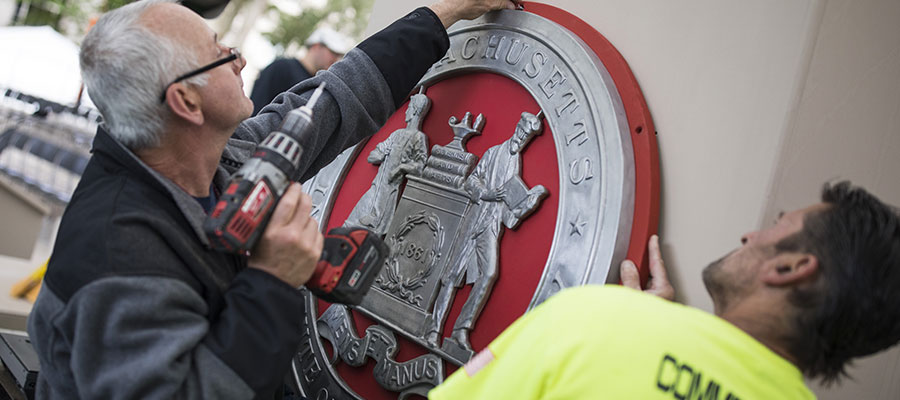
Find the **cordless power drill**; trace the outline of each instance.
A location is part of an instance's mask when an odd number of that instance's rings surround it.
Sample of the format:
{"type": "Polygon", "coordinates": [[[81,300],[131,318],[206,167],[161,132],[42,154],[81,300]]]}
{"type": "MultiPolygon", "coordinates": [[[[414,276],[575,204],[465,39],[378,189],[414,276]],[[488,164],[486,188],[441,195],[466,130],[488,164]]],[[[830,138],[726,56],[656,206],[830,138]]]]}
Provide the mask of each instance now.
{"type": "MultiPolygon", "coordinates": [[[[291,111],[286,115],[279,129],[270,133],[258,146],[256,151],[232,177],[225,191],[204,224],[204,229],[213,249],[243,255],[254,247],[268,223],[275,206],[291,183],[300,178],[299,166],[302,149],[297,139],[306,133],[311,127],[312,108],[320,97],[326,84],[322,83],[315,91],[306,105],[291,111]]],[[[323,300],[345,304],[359,304],[382,267],[389,249],[377,235],[365,228],[340,227],[330,230],[325,236],[322,254],[312,278],[305,284],[313,293],[323,300]]]]}

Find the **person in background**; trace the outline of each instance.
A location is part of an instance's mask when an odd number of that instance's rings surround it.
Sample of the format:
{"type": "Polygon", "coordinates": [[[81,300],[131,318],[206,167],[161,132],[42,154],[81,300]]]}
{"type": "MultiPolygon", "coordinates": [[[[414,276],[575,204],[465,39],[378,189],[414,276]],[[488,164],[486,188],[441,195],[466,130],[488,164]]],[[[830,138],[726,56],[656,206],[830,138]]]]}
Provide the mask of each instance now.
{"type": "Polygon", "coordinates": [[[635,265],[628,260],[620,266],[623,285],[591,285],[563,290],[513,323],[485,349],[428,394],[430,399],[660,399],[815,399],[804,383],[804,377],[831,383],[846,375],[846,368],[853,360],[895,346],[900,338],[900,221],[897,209],[885,204],[863,189],[844,182],[824,186],[819,203],[781,215],[773,226],[741,236],[740,247],[704,268],[702,279],[714,303],[715,315],[670,301],[675,294],[667,278],[656,235],[651,238],[649,247],[651,280],[642,294],[635,265]]]}
{"type": "Polygon", "coordinates": [[[324,27],[315,30],[305,42],[306,52],[302,58],[278,58],[261,71],[253,86],[250,97],[254,106],[253,115],[257,115],[262,108],[270,103],[279,94],[286,91],[296,84],[315,75],[318,71],[327,69],[351,49],[350,39],[330,28],[324,27]]]}

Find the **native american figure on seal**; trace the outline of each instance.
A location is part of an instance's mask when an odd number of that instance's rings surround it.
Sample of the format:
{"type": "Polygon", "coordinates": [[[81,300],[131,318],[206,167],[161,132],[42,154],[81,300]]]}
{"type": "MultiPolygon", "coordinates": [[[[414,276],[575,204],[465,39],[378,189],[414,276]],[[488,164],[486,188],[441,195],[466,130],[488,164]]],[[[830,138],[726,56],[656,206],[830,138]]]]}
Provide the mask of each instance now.
{"type": "Polygon", "coordinates": [[[407,127],[395,131],[384,141],[378,144],[368,156],[367,161],[380,166],[370,188],[361,198],[345,221],[344,226],[362,226],[368,228],[379,235],[384,236],[393,217],[400,186],[407,174],[420,175],[424,167],[427,156],[428,138],[421,130],[422,123],[430,108],[431,102],[429,98],[420,92],[410,98],[406,114],[407,127]]]}
{"type": "Polygon", "coordinates": [[[440,282],[440,291],[436,299],[433,313],[428,322],[425,339],[431,345],[436,346],[456,288],[461,286],[465,277],[465,284],[473,284],[472,289],[454,325],[451,336],[445,340],[443,348],[454,347],[461,350],[471,351],[468,335],[485,304],[498,275],[499,241],[503,231],[502,225],[514,230],[523,219],[535,210],[540,202],[549,192],[541,185],[528,189],[520,178],[522,165],[521,152],[531,139],[542,132],[542,124],[539,117],[527,112],[523,112],[512,137],[486,151],[472,173],[466,179],[464,187],[473,203],[465,215],[446,268],[440,282]]]}

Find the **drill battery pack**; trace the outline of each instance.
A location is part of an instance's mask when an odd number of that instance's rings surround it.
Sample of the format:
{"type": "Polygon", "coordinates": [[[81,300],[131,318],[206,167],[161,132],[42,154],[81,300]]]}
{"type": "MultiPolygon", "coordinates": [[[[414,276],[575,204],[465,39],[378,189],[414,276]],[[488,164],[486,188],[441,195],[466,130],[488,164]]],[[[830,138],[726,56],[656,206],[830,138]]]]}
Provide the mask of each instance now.
{"type": "Polygon", "coordinates": [[[325,236],[322,255],[313,275],[306,285],[316,296],[328,302],[355,305],[359,304],[374,280],[381,270],[389,251],[388,246],[372,232],[364,228],[352,227],[339,227],[329,231],[325,236]]]}

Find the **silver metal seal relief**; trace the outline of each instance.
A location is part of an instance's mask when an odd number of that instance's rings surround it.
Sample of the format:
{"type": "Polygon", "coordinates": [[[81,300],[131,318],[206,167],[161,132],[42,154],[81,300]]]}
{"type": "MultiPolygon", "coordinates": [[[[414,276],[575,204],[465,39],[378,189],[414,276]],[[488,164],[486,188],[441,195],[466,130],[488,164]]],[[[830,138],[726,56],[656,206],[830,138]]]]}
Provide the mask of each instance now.
{"type": "MultiPolygon", "coordinates": [[[[531,266],[542,271],[528,310],[565,287],[618,281],[617,268],[628,248],[634,203],[634,165],[631,138],[622,102],[610,76],[597,56],[575,35],[554,22],[526,11],[500,11],[454,25],[450,32],[450,51],[420,80],[421,92],[412,96],[406,111],[407,128],[397,129],[365,157],[379,169],[372,185],[353,209],[344,224],[365,226],[383,235],[391,250],[388,261],[363,303],[354,309],[377,321],[360,336],[354,325],[350,308],[332,304],[319,318],[315,299],[309,295],[304,326],[304,340],[293,364],[296,381],[305,396],[318,399],[360,398],[334,370],[338,362],[360,367],[369,359],[375,360],[374,381],[402,399],[412,394],[424,395],[444,379],[444,361],[461,366],[474,354],[467,335],[477,325],[480,312],[488,301],[499,270],[498,247],[505,230],[516,229],[550,194],[541,181],[530,187],[521,180],[521,155],[530,140],[548,127],[552,134],[558,166],[558,210],[548,258],[531,266]],[[466,140],[482,131],[486,110],[471,110],[463,115],[433,115],[429,118],[446,118],[455,137],[448,143],[433,143],[429,152],[427,135],[420,129],[434,99],[428,98],[428,87],[445,79],[474,72],[488,72],[508,77],[526,89],[539,106],[539,110],[525,110],[505,140],[479,155],[466,151],[466,140]],[[450,333],[441,331],[457,288],[471,284],[471,289],[450,333]],[[396,334],[423,346],[429,353],[401,363],[394,359],[398,345],[396,334]],[[334,350],[330,357],[324,348],[323,337],[334,350]]],[[[348,150],[303,186],[314,199],[314,215],[324,227],[342,180],[361,147],[348,150]]]]}

